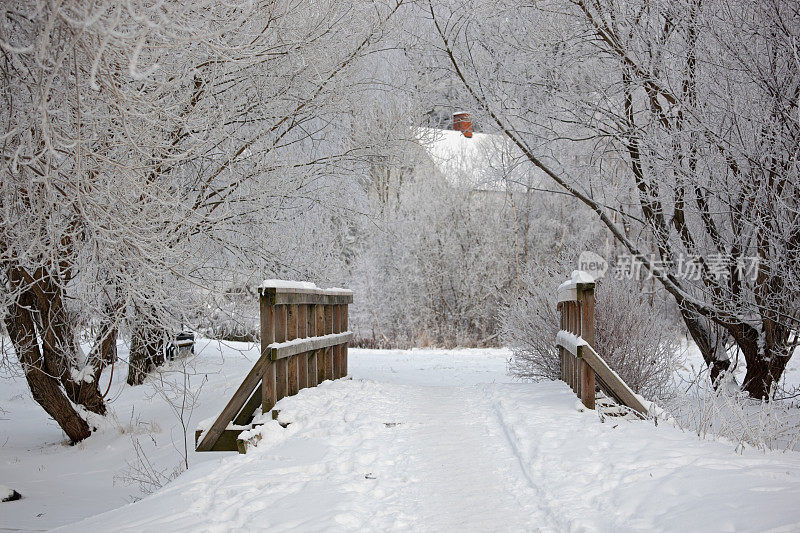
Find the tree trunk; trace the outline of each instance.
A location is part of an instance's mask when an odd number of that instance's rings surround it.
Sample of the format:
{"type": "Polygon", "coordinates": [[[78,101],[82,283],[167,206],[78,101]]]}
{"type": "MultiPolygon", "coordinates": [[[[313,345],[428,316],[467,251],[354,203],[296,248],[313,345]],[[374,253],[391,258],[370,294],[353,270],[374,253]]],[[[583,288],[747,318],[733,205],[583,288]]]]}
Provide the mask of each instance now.
{"type": "Polygon", "coordinates": [[[128,385],[139,385],[143,383],[148,373],[158,366],[164,363],[164,353],[163,353],[165,334],[164,330],[147,322],[142,313],[137,312],[138,323],[133,329],[131,343],[127,381],[128,385]]]}
{"type": "Polygon", "coordinates": [[[762,319],[763,337],[759,341],[759,334],[753,330],[748,343],[740,343],[747,365],[747,370],[742,388],[749,393],[751,397],[768,399],[772,397],[773,388],[780,380],[794,350],[789,346],[788,339],[791,329],[773,316],[767,316],[762,319]]]}
{"type": "Polygon", "coordinates": [[[30,309],[22,306],[16,302],[9,306],[8,313],[5,319],[5,324],[13,345],[21,364],[34,399],[59,424],[73,444],[91,436],[91,429],[87,423],[76,411],[61,389],[59,381],[45,370],[44,358],[40,350],[35,331],[35,324],[30,309]]]}
{"type": "Polygon", "coordinates": [[[745,351],[745,356],[747,363],[747,370],[742,388],[753,398],[760,398],[767,399],[771,398],[772,388],[780,379],[790,358],[774,352],[761,355],[757,349],[756,354],[749,355],[745,351]]]}
{"type": "MultiPolygon", "coordinates": [[[[73,370],[80,370],[78,356],[81,349],[77,342],[73,324],[64,305],[62,294],[64,289],[44,276],[37,284],[40,290],[36,291],[35,304],[38,311],[39,327],[42,343],[41,348],[46,370],[53,376],[59,378],[70,401],[83,406],[94,413],[106,415],[106,407],[98,385],[98,379],[92,379],[97,370],[90,373],[83,372],[89,379],[74,379],[73,370]]],[[[96,365],[100,361],[94,361],[90,358],[87,365],[96,365]]]]}
{"type": "Polygon", "coordinates": [[[719,339],[715,339],[707,324],[701,316],[689,309],[682,308],[680,312],[684,322],[692,338],[697,345],[703,358],[709,369],[711,382],[715,388],[720,384],[720,379],[730,368],[731,362],[726,353],[724,343],[721,346],[719,339]]]}

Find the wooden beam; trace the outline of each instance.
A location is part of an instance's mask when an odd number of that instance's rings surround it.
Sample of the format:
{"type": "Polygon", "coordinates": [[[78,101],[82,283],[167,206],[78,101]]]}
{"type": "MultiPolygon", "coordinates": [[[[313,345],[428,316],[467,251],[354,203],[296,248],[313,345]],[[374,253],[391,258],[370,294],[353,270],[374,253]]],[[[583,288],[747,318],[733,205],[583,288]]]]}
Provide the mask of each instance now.
{"type": "Polygon", "coordinates": [[[353,301],[353,295],[351,291],[333,291],[326,289],[265,288],[261,287],[259,291],[263,296],[267,298],[271,305],[314,305],[318,304],[327,305],[336,305],[351,304],[353,301]]]}
{"type": "MultiPolygon", "coordinates": [[[[278,360],[272,359],[275,363],[276,383],[276,400],[279,401],[288,395],[288,365],[285,359],[278,360]]],[[[276,343],[286,342],[287,338],[287,306],[282,305],[280,306],[275,306],[275,339],[276,343]]],[[[270,352],[270,359],[271,357],[271,349],[270,352]]]]}
{"type": "MultiPolygon", "coordinates": [[[[336,378],[334,370],[334,350],[331,346],[325,348],[324,352],[325,368],[325,379],[332,380],[336,378]]],[[[326,336],[332,334],[333,334],[333,305],[324,305],[324,329],[326,336]]]]}
{"type": "Polygon", "coordinates": [[[268,347],[271,360],[276,361],[306,352],[327,348],[343,344],[350,341],[353,335],[351,332],[344,332],[303,339],[298,339],[293,342],[282,343],[268,347]]]}
{"type": "MultiPolygon", "coordinates": [[[[316,336],[321,336],[325,335],[325,327],[324,306],[319,304],[314,306],[316,336]]],[[[317,367],[317,384],[322,383],[325,379],[326,375],[325,362],[325,354],[326,350],[324,348],[316,351],[317,367]]]]}
{"type": "Polygon", "coordinates": [[[261,356],[247,375],[231,399],[197,445],[196,451],[211,451],[219,438],[228,425],[240,411],[260,382],[265,368],[270,361],[267,357],[261,356]]]}
{"type": "MultiPolygon", "coordinates": [[[[308,387],[308,362],[309,354],[303,353],[297,356],[298,368],[298,390],[303,389],[308,387]]],[[[298,305],[298,338],[306,338],[311,336],[308,331],[308,305],[298,305]]]]}
{"type": "Polygon", "coordinates": [[[636,396],[632,390],[627,385],[607,364],[594,350],[591,346],[583,345],[581,350],[581,356],[594,371],[598,379],[605,385],[608,390],[619,402],[643,415],[647,415],[647,409],[636,396]]]}
{"type": "MultiPolygon", "coordinates": [[[[197,447],[197,451],[238,451],[237,441],[238,437],[244,430],[242,429],[224,429],[216,441],[210,449],[206,450],[200,450],[198,443],[197,447]]],[[[201,430],[196,430],[195,435],[196,444],[202,432],[201,430]]]]}
{"type": "MultiPolygon", "coordinates": [[[[262,356],[270,357],[266,353],[267,347],[275,341],[275,307],[269,304],[267,299],[261,296],[260,301],[261,348],[262,356]]],[[[262,413],[266,413],[270,411],[277,402],[276,391],[276,382],[275,363],[271,362],[266,366],[262,380],[261,396],[262,404],[262,413]]]]}

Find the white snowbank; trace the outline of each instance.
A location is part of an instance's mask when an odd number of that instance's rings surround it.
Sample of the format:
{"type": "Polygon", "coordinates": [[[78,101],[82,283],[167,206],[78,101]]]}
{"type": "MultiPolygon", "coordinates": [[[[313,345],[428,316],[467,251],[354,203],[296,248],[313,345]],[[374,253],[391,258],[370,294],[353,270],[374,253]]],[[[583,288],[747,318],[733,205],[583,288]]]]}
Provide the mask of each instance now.
{"type": "Polygon", "coordinates": [[[579,408],[573,393],[561,382],[487,384],[434,387],[356,379],[329,381],[279,402],[280,422],[290,423],[285,429],[272,419],[251,433],[262,440],[244,456],[232,456],[195,467],[159,492],[136,503],[67,527],[64,531],[111,530],[176,531],[257,529],[261,530],[490,531],[728,531],[797,530],[800,523],[795,504],[800,496],[800,455],[793,453],[734,452],[730,444],[700,440],[673,427],[640,421],[613,420],[602,423],[593,411],[579,408]]]}
{"type": "MultiPolygon", "coordinates": [[[[65,531],[198,531],[262,530],[567,531],[800,531],[796,502],[800,499],[800,454],[745,451],[736,454],[731,443],[700,439],[668,425],[607,419],[603,424],[592,410],[578,410],[574,393],[562,382],[520,383],[505,374],[509,350],[350,350],[349,372],[353,379],[328,381],[279,402],[280,422],[291,422],[285,429],[267,416],[257,434],[263,438],[247,455],[189,452],[190,469],[156,493],[126,506],[139,492],[118,477],[136,457],[129,440],[137,437],[156,470],[169,473],[180,461],[180,423],[150,386],[126,387],[124,368],[114,373],[112,410],[123,424],[117,431],[104,430],[79,446],[64,446],[61,432],[25,392],[24,380],[0,380],[4,411],[0,431],[13,427],[0,451],[3,483],[14,486],[26,498],[0,509],[0,529],[41,530],[71,523],[65,531]]],[[[218,415],[260,353],[257,346],[200,342],[190,385],[199,394],[189,426],[193,430],[195,420],[218,415]]]]}
{"type": "Polygon", "coordinates": [[[0,502],[11,497],[13,495],[14,491],[13,489],[4,485],[0,485],[0,502]]]}

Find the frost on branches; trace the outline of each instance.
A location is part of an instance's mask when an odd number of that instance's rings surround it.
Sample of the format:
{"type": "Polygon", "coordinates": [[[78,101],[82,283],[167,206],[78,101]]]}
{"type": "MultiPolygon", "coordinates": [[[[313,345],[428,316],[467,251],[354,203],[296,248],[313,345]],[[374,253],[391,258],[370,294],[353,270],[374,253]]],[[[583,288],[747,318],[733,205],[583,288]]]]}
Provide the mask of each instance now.
{"type": "Polygon", "coordinates": [[[800,326],[800,204],[797,147],[800,142],[800,52],[800,30],[796,2],[781,0],[754,2],[736,0],[708,3],[665,0],[623,2],[550,0],[525,6],[499,0],[490,2],[441,2],[427,6],[434,33],[438,34],[439,59],[483,112],[483,118],[511,139],[553,183],[591,208],[626,253],[647,258],[643,265],[676,301],[685,325],[699,347],[715,384],[732,368],[731,351],[744,357],[748,369],[741,387],[755,398],[768,397],[797,345],[800,326]],[[701,274],[695,279],[680,278],[676,269],[682,256],[696,258],[701,274]],[[759,266],[757,276],[744,276],[738,265],[755,257],[759,266]]]}
{"type": "MultiPolygon", "coordinates": [[[[149,369],[160,362],[163,344],[180,326],[199,297],[258,272],[285,269],[278,255],[297,234],[298,218],[349,193],[343,175],[356,169],[369,144],[356,144],[359,119],[354,101],[370,111],[359,66],[398,7],[348,2],[160,2],[155,4],[72,0],[65,2],[5,2],[0,9],[2,160],[0,187],[0,315],[36,401],[60,424],[71,441],[83,440],[92,432],[83,410],[104,414],[107,406],[98,380],[104,367],[114,362],[117,335],[132,339],[128,383],[141,383],[149,369]],[[81,342],[92,345],[85,354],[81,342]]],[[[291,265],[303,275],[303,262],[291,265]]],[[[295,252],[312,243],[291,245],[295,252]]],[[[320,258],[307,254],[307,265],[320,258]]]]}

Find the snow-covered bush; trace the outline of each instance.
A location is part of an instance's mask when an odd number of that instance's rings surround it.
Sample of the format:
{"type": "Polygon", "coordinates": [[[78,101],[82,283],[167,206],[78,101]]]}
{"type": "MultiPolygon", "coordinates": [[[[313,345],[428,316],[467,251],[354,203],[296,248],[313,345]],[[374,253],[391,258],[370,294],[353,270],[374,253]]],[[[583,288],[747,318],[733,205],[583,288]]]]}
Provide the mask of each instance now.
{"type": "MultiPolygon", "coordinates": [[[[597,282],[595,320],[596,342],[595,349],[635,392],[651,400],[660,400],[669,396],[674,355],[679,348],[678,340],[680,333],[675,321],[663,307],[659,298],[645,292],[633,282],[608,277],[597,282]]],[[[526,275],[519,294],[508,302],[502,312],[503,337],[512,348],[514,356],[510,364],[511,373],[521,378],[536,380],[560,378],[560,363],[554,342],[559,326],[559,317],[557,309],[556,288],[569,270],[567,263],[556,262],[548,266],[534,268],[526,275]]]]}
{"type": "Polygon", "coordinates": [[[256,342],[260,337],[259,306],[259,297],[255,288],[247,287],[241,289],[225,291],[223,295],[210,298],[205,309],[198,313],[196,320],[197,328],[202,335],[210,339],[246,342],[256,342]]]}
{"type": "Polygon", "coordinates": [[[698,370],[692,369],[687,376],[677,372],[674,397],[663,403],[679,427],[704,439],[722,437],[735,443],[738,451],[748,447],[762,450],[797,450],[800,446],[800,406],[790,398],[782,399],[784,393],[774,390],[769,400],[751,398],[731,381],[715,389],[707,375],[708,369],[698,370]]]}

